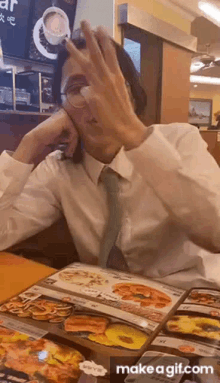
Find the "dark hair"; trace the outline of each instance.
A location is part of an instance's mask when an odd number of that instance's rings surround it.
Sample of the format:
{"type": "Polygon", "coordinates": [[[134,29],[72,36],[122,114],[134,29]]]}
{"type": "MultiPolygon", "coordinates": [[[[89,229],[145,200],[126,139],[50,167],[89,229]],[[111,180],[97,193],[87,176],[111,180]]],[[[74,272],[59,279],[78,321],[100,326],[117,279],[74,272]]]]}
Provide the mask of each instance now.
{"type": "MultiPolygon", "coordinates": [[[[147,104],[147,96],[144,90],[140,84],[138,72],[137,72],[132,60],[126,51],[117,43],[112,39],[111,39],[115,48],[117,57],[119,64],[120,68],[125,79],[129,85],[131,90],[135,105],[135,112],[139,117],[143,113],[145,108],[147,104]]],[[[65,62],[68,58],[69,54],[64,45],[59,45],[58,57],[55,64],[55,68],[53,80],[53,90],[54,102],[58,105],[62,105],[61,96],[61,91],[62,69],[65,62]]],[[[84,39],[80,30],[74,31],[77,37],[72,39],[77,49],[81,50],[86,48],[86,40],[84,39]]],[[[82,161],[82,157],[81,143],[79,139],[79,142],[73,157],[73,162],[78,163],[82,161]]],[[[99,45],[101,50],[100,43],[99,45]]]]}

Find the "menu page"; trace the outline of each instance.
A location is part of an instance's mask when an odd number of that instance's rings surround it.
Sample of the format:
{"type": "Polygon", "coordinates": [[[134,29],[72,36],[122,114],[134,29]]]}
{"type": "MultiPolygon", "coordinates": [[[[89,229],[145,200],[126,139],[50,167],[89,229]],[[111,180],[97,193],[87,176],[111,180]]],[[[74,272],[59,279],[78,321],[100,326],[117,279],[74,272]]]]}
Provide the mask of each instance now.
{"type": "Polygon", "coordinates": [[[169,336],[161,332],[155,339],[133,368],[127,371],[128,373],[124,381],[126,383],[154,383],[158,382],[163,383],[220,383],[220,351],[216,350],[209,346],[199,344],[192,341],[188,341],[169,336]]]}
{"type": "Polygon", "coordinates": [[[78,382],[82,373],[81,368],[85,362],[85,358],[83,354],[75,348],[56,342],[48,338],[48,333],[42,329],[38,329],[33,325],[19,323],[16,319],[9,318],[4,314],[0,314],[0,382],[9,383],[61,383],[71,383],[78,382]]]}
{"type": "Polygon", "coordinates": [[[138,383],[147,382],[152,383],[158,380],[164,383],[174,382],[177,383],[182,382],[187,383],[191,382],[196,383],[207,383],[211,382],[220,383],[220,291],[212,289],[198,288],[194,288],[188,292],[187,296],[183,302],[177,309],[174,315],[171,316],[164,325],[162,329],[152,342],[137,364],[137,370],[140,365],[148,367],[150,365],[154,367],[154,372],[146,377],[143,373],[135,375],[130,373],[125,380],[126,383],[138,383]],[[156,370],[156,366],[162,366],[160,370],[156,370]],[[184,370],[186,366],[189,366],[188,370],[184,370]]]}
{"type": "Polygon", "coordinates": [[[30,325],[63,338],[70,340],[75,344],[79,344],[89,349],[103,354],[112,355],[116,355],[127,354],[131,356],[136,354],[140,355],[140,350],[145,349],[149,338],[158,324],[127,312],[124,313],[119,310],[88,299],[73,295],[69,295],[59,291],[51,290],[46,287],[35,285],[17,296],[10,299],[0,306],[0,312],[9,318],[16,318],[18,324],[24,328],[26,325],[30,325]]]}
{"type": "Polygon", "coordinates": [[[167,334],[174,335],[179,338],[190,340],[204,344],[209,344],[216,349],[220,349],[220,291],[212,289],[197,288],[189,291],[187,296],[183,302],[178,308],[175,314],[167,322],[164,328],[164,330],[167,334]]]}
{"type": "MultiPolygon", "coordinates": [[[[148,323],[153,323],[157,324],[162,322],[165,317],[176,304],[183,295],[185,291],[138,276],[108,269],[102,269],[95,266],[85,265],[79,263],[75,263],[42,281],[39,285],[49,287],[53,290],[67,292],[71,297],[71,294],[78,294],[89,299],[111,307],[111,312],[117,313],[124,316],[135,324],[138,317],[138,326],[141,323],[140,318],[148,319],[148,323]],[[129,317],[128,313],[134,315],[129,317]]],[[[152,330],[156,327],[152,325],[152,330]]]]}

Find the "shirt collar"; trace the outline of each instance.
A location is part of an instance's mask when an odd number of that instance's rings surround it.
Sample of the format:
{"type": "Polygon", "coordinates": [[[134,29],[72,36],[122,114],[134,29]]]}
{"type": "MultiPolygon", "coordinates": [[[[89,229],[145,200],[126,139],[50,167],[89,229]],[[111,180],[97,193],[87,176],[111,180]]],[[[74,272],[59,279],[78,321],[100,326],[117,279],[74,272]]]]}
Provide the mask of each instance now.
{"type": "MultiPolygon", "coordinates": [[[[131,178],[133,170],[133,165],[127,157],[125,153],[123,148],[122,148],[115,157],[111,163],[106,166],[110,168],[116,172],[122,177],[131,182],[131,178]]],[[[86,152],[85,151],[84,160],[84,166],[87,173],[93,182],[97,185],[101,173],[106,164],[103,163],[97,160],[86,152]]]]}

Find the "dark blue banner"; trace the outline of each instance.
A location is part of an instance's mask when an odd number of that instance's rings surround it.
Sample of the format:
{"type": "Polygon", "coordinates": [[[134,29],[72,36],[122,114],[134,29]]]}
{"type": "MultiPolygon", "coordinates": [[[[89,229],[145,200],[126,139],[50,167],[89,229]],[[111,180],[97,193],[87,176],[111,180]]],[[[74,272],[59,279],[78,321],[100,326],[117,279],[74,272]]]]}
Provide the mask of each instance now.
{"type": "Polygon", "coordinates": [[[3,53],[10,56],[14,56],[24,58],[25,56],[26,47],[28,32],[30,30],[31,22],[31,10],[32,0],[5,0],[0,2],[0,37],[2,41],[3,53]]]}

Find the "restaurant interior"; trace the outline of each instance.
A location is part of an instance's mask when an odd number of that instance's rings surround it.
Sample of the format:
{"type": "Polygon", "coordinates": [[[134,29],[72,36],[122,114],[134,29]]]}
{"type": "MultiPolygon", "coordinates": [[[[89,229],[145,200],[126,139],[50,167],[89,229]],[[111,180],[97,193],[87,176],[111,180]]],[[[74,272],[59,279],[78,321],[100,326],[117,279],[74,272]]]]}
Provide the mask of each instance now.
{"type": "MultiPolygon", "coordinates": [[[[108,0],[100,4],[100,0],[89,2],[85,0],[60,0],[59,6],[69,15],[69,33],[78,28],[82,19],[88,19],[93,27],[103,24],[110,34],[117,42],[121,43],[130,55],[140,76],[141,83],[148,96],[148,102],[144,117],[146,125],[158,123],[189,122],[198,127],[204,140],[208,143],[208,149],[219,164],[220,162],[220,134],[217,127],[216,113],[220,110],[220,64],[220,36],[219,21],[199,8],[199,2],[189,0],[183,4],[180,0],[163,0],[147,2],[143,0],[124,2],[119,0],[115,2],[108,0]]],[[[1,38],[0,87],[0,152],[6,149],[13,151],[25,134],[50,116],[57,107],[53,102],[52,87],[54,64],[56,58],[57,46],[49,43],[44,35],[43,24],[43,13],[52,5],[37,0],[31,2],[27,0],[24,6],[18,5],[8,0],[7,7],[2,5],[2,19],[0,23],[1,38]],[[29,22],[24,21],[24,14],[29,22]]],[[[58,269],[78,258],[64,218],[44,232],[22,243],[18,244],[9,250],[16,254],[21,254],[44,263],[46,258],[53,257],[48,262],[58,269]]],[[[50,152],[49,148],[36,159],[35,166],[50,152]]],[[[215,6],[214,0],[210,0],[210,4],[215,6]]]]}
{"type": "MultiPolygon", "coordinates": [[[[145,125],[160,124],[168,124],[174,122],[188,122],[198,127],[201,135],[208,145],[208,150],[220,166],[220,123],[217,118],[220,113],[220,0],[209,0],[202,2],[198,0],[126,0],[57,0],[53,2],[36,0],[7,0],[0,2],[0,138],[0,153],[4,150],[14,151],[24,135],[50,116],[58,107],[54,104],[52,88],[54,65],[57,55],[57,44],[51,44],[47,39],[44,22],[46,9],[56,6],[68,15],[68,30],[69,38],[79,26],[82,19],[89,20],[93,28],[102,24],[116,41],[122,44],[132,59],[148,97],[148,102],[144,117],[145,125]],[[204,9],[201,4],[211,6],[204,9]]],[[[78,260],[78,256],[64,217],[54,225],[33,237],[6,250],[0,257],[0,294],[1,300],[7,299],[54,272],[78,260]],[[10,275],[10,280],[5,276],[10,275]]],[[[35,166],[50,152],[49,148],[36,159],[35,166]]]]}
{"type": "MultiPolygon", "coordinates": [[[[199,83],[200,78],[216,81],[220,73],[220,67],[214,63],[220,56],[220,35],[218,22],[199,9],[198,1],[188,1],[183,4],[178,0],[165,0],[146,2],[142,0],[125,3],[119,0],[102,2],[93,0],[89,6],[87,0],[60,1],[59,6],[69,17],[69,34],[79,27],[80,20],[88,18],[93,28],[102,23],[114,39],[123,45],[132,58],[140,77],[142,85],[148,96],[148,103],[144,117],[146,125],[158,123],[189,122],[199,127],[202,135],[208,144],[208,148],[218,163],[220,163],[220,144],[215,115],[220,109],[220,84],[199,83]],[[205,59],[207,64],[201,64],[205,59]],[[195,80],[195,75],[200,77],[195,80]]],[[[25,134],[50,116],[56,108],[53,102],[52,79],[57,50],[57,46],[49,43],[44,34],[43,24],[44,12],[52,5],[35,0],[31,2],[27,0],[24,6],[8,2],[6,7],[2,5],[2,18],[0,25],[2,49],[0,79],[0,115],[1,129],[0,152],[6,149],[13,151],[25,134]],[[24,14],[28,21],[24,23],[24,14]]],[[[52,265],[58,269],[78,258],[64,219],[37,236],[17,245],[10,250],[17,254],[22,254],[31,258],[37,257],[40,263],[52,254],[52,265]]],[[[49,149],[36,159],[35,166],[49,153],[49,149]]]]}

